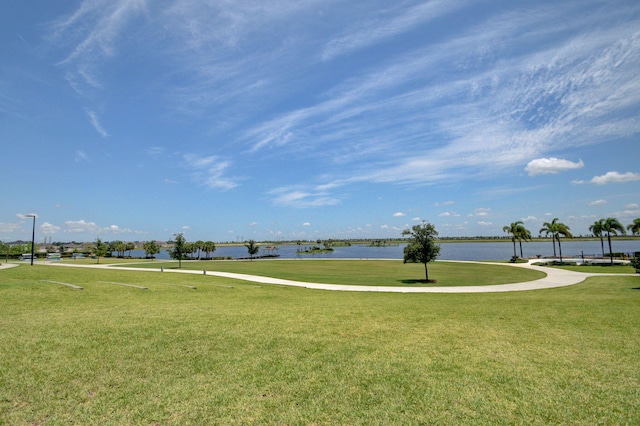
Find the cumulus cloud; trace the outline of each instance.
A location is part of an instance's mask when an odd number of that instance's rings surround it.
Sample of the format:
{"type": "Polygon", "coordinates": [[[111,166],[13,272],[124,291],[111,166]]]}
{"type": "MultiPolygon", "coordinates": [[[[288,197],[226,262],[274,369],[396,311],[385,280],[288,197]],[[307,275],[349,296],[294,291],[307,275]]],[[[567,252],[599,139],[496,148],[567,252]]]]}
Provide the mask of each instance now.
{"type": "Polygon", "coordinates": [[[611,171],[603,175],[592,178],[590,182],[591,183],[599,185],[603,185],[611,183],[624,183],[629,182],[636,181],[640,180],[640,173],[626,172],[628,173],[620,173],[616,171],[611,171]]]}
{"type": "Polygon", "coordinates": [[[596,200],[589,203],[590,206],[598,206],[607,204],[607,201],[602,199],[598,199],[600,200],[596,200]]]}
{"type": "Polygon", "coordinates": [[[12,233],[21,229],[21,224],[20,222],[12,223],[4,223],[0,222],[0,233],[12,233]]]}
{"type": "Polygon", "coordinates": [[[308,222],[306,222],[301,225],[307,227],[310,226],[312,225],[308,222]]]}
{"type": "Polygon", "coordinates": [[[443,212],[438,215],[440,217],[458,217],[461,215],[455,212],[445,211],[447,212],[443,212]]]}
{"type": "Polygon", "coordinates": [[[54,234],[60,231],[62,227],[54,225],[48,222],[44,222],[40,227],[41,232],[45,234],[54,234]]]}
{"type": "Polygon", "coordinates": [[[478,221],[477,224],[483,226],[488,226],[492,225],[492,222],[484,221],[478,221]]]}
{"type": "Polygon", "coordinates": [[[491,209],[489,208],[478,208],[471,214],[468,215],[471,217],[486,217],[490,215],[491,213],[491,209]]]}
{"type": "Polygon", "coordinates": [[[33,217],[34,215],[37,219],[38,217],[38,215],[34,213],[23,214],[19,213],[15,216],[22,220],[29,219],[31,220],[33,217]]]}
{"type": "Polygon", "coordinates": [[[559,172],[576,169],[584,167],[584,163],[580,159],[578,163],[567,160],[552,157],[550,158],[541,158],[530,161],[525,168],[525,171],[531,176],[542,174],[555,174],[559,172]]]}
{"type": "MultiPolygon", "coordinates": [[[[144,234],[144,231],[137,231],[127,228],[122,228],[117,225],[113,225],[102,227],[94,222],[90,222],[83,220],[79,220],[75,221],[65,221],[63,232],[68,233],[86,233],[95,235],[104,234],[109,234],[113,235],[130,233],[133,234],[144,234]]],[[[52,229],[58,228],[51,224],[52,229]]]]}
{"type": "Polygon", "coordinates": [[[406,216],[406,214],[401,212],[397,212],[393,214],[393,217],[402,217],[406,216]]]}
{"type": "Polygon", "coordinates": [[[530,215],[530,216],[525,217],[521,219],[524,222],[534,222],[540,220],[535,216],[530,215]]]}

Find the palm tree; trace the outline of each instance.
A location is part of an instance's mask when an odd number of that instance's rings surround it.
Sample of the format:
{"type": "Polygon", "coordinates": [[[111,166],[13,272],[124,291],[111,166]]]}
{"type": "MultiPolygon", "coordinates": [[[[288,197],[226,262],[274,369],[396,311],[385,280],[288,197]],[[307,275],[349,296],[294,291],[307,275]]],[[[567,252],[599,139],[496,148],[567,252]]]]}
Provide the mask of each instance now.
{"type": "Polygon", "coordinates": [[[209,259],[210,257],[210,253],[214,252],[216,250],[216,246],[214,242],[212,241],[205,241],[202,248],[205,252],[205,256],[209,259]]]}
{"type": "Polygon", "coordinates": [[[524,223],[521,221],[517,221],[512,223],[508,226],[503,226],[503,231],[511,235],[511,239],[513,244],[514,255],[514,259],[517,258],[516,249],[516,239],[520,244],[520,253],[522,258],[522,239],[526,240],[531,238],[530,232],[524,227],[524,223]]]}
{"type": "MultiPolygon", "coordinates": [[[[562,255],[560,237],[561,235],[565,237],[571,238],[573,237],[568,226],[560,222],[558,222],[558,218],[554,218],[551,223],[547,222],[543,223],[543,228],[538,232],[542,233],[544,231],[547,235],[552,233],[553,241],[557,240],[558,244],[560,259],[560,263],[562,263],[562,255]]],[[[554,258],[555,256],[555,242],[554,244],[554,258]]]]}
{"type": "Polygon", "coordinates": [[[627,229],[633,234],[631,235],[640,234],[640,218],[636,218],[632,224],[628,225],[627,229]]]}
{"type": "Polygon", "coordinates": [[[197,240],[194,244],[197,251],[197,257],[199,261],[201,258],[201,252],[203,251],[205,242],[201,240],[197,240]]]}
{"type": "Polygon", "coordinates": [[[523,258],[522,241],[523,239],[526,243],[526,241],[530,241],[532,238],[531,232],[522,225],[519,229],[519,236],[518,241],[519,239],[520,253],[520,257],[523,258]]]}
{"type": "Polygon", "coordinates": [[[590,226],[589,229],[593,234],[595,237],[599,237],[601,242],[602,254],[603,258],[604,256],[604,250],[603,233],[604,219],[600,219],[590,226]]]}
{"type": "Polygon", "coordinates": [[[550,233],[552,236],[553,252],[553,256],[556,257],[555,235],[552,229],[555,225],[555,222],[559,219],[555,218],[554,218],[552,222],[545,222],[543,223],[543,227],[539,230],[539,234],[541,234],[544,232],[547,237],[550,233]]]}
{"type": "Polygon", "coordinates": [[[253,259],[253,255],[257,254],[259,250],[259,247],[254,240],[249,240],[245,245],[245,246],[248,250],[248,252],[250,256],[251,262],[253,259]]]}
{"type": "Polygon", "coordinates": [[[617,236],[619,231],[623,236],[625,233],[625,229],[621,223],[617,219],[613,218],[606,218],[603,223],[603,231],[607,232],[607,236],[608,242],[611,265],[613,265],[613,255],[611,243],[611,234],[615,235],[617,236]]]}

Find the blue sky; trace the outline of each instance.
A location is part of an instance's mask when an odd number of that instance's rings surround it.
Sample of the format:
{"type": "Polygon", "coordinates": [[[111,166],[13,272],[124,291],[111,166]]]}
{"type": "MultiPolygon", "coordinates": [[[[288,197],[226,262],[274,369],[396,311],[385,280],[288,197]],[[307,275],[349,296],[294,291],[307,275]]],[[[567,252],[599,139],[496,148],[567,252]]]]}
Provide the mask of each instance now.
{"type": "Polygon", "coordinates": [[[184,232],[188,240],[291,239],[398,237],[402,230],[424,219],[434,223],[441,236],[503,235],[502,226],[521,219],[535,235],[543,222],[557,217],[577,235],[588,233],[588,226],[601,217],[616,217],[625,225],[640,215],[640,3],[636,1],[315,1],[271,1],[36,0],[0,3],[0,100],[0,240],[30,239],[31,213],[37,214],[37,240],[69,241],[170,239],[174,233],[184,232]]]}

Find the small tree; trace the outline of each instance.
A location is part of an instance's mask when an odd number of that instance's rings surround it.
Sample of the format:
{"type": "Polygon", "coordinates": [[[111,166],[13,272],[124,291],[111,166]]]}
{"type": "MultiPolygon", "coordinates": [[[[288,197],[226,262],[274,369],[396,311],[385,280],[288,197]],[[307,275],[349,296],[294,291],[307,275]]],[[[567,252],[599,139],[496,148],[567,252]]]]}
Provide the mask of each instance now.
{"type": "Polygon", "coordinates": [[[432,224],[423,221],[421,225],[414,225],[411,230],[407,229],[403,231],[402,236],[409,235],[410,239],[408,244],[404,250],[404,263],[423,263],[425,270],[425,279],[429,282],[427,263],[436,259],[440,252],[440,246],[435,243],[438,234],[435,228],[432,224]]]}
{"type": "Polygon", "coordinates": [[[251,259],[252,260],[254,255],[258,253],[259,249],[259,247],[254,240],[250,240],[245,244],[245,248],[246,246],[251,259]]]}
{"type": "Polygon", "coordinates": [[[143,248],[145,251],[145,256],[148,258],[155,258],[155,254],[159,253],[160,250],[155,241],[148,241],[143,244],[143,248]]]}
{"type": "Polygon", "coordinates": [[[181,268],[181,261],[187,258],[188,251],[187,250],[187,243],[182,233],[177,233],[179,234],[174,234],[175,239],[173,241],[173,248],[168,251],[170,257],[174,259],[179,261],[179,268],[181,268]]]}
{"type": "Polygon", "coordinates": [[[103,243],[100,238],[97,238],[93,250],[97,258],[97,263],[99,263],[100,257],[105,256],[108,250],[107,244],[103,243]]]}

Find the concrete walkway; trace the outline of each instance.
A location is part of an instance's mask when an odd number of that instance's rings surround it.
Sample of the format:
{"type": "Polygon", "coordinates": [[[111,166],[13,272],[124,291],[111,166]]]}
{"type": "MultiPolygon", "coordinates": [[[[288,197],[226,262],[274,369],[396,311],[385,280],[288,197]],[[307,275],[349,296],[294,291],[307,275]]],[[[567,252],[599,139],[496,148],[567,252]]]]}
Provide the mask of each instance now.
{"type": "MultiPolygon", "coordinates": [[[[640,276],[636,274],[612,274],[584,273],[533,265],[539,260],[530,260],[529,263],[512,264],[508,263],[495,263],[464,261],[445,261],[449,262],[485,264],[532,269],[543,272],[546,276],[540,279],[532,281],[507,284],[478,286],[428,287],[371,286],[364,286],[341,284],[311,283],[244,274],[199,270],[167,269],[162,272],[169,273],[184,273],[223,277],[264,284],[301,287],[312,289],[340,291],[371,292],[416,293],[491,293],[536,290],[561,287],[577,284],[592,276],[640,276]]],[[[59,263],[46,263],[51,266],[113,269],[131,271],[160,272],[162,269],[127,267],[105,264],[85,265],[79,265],[59,263]]]]}

